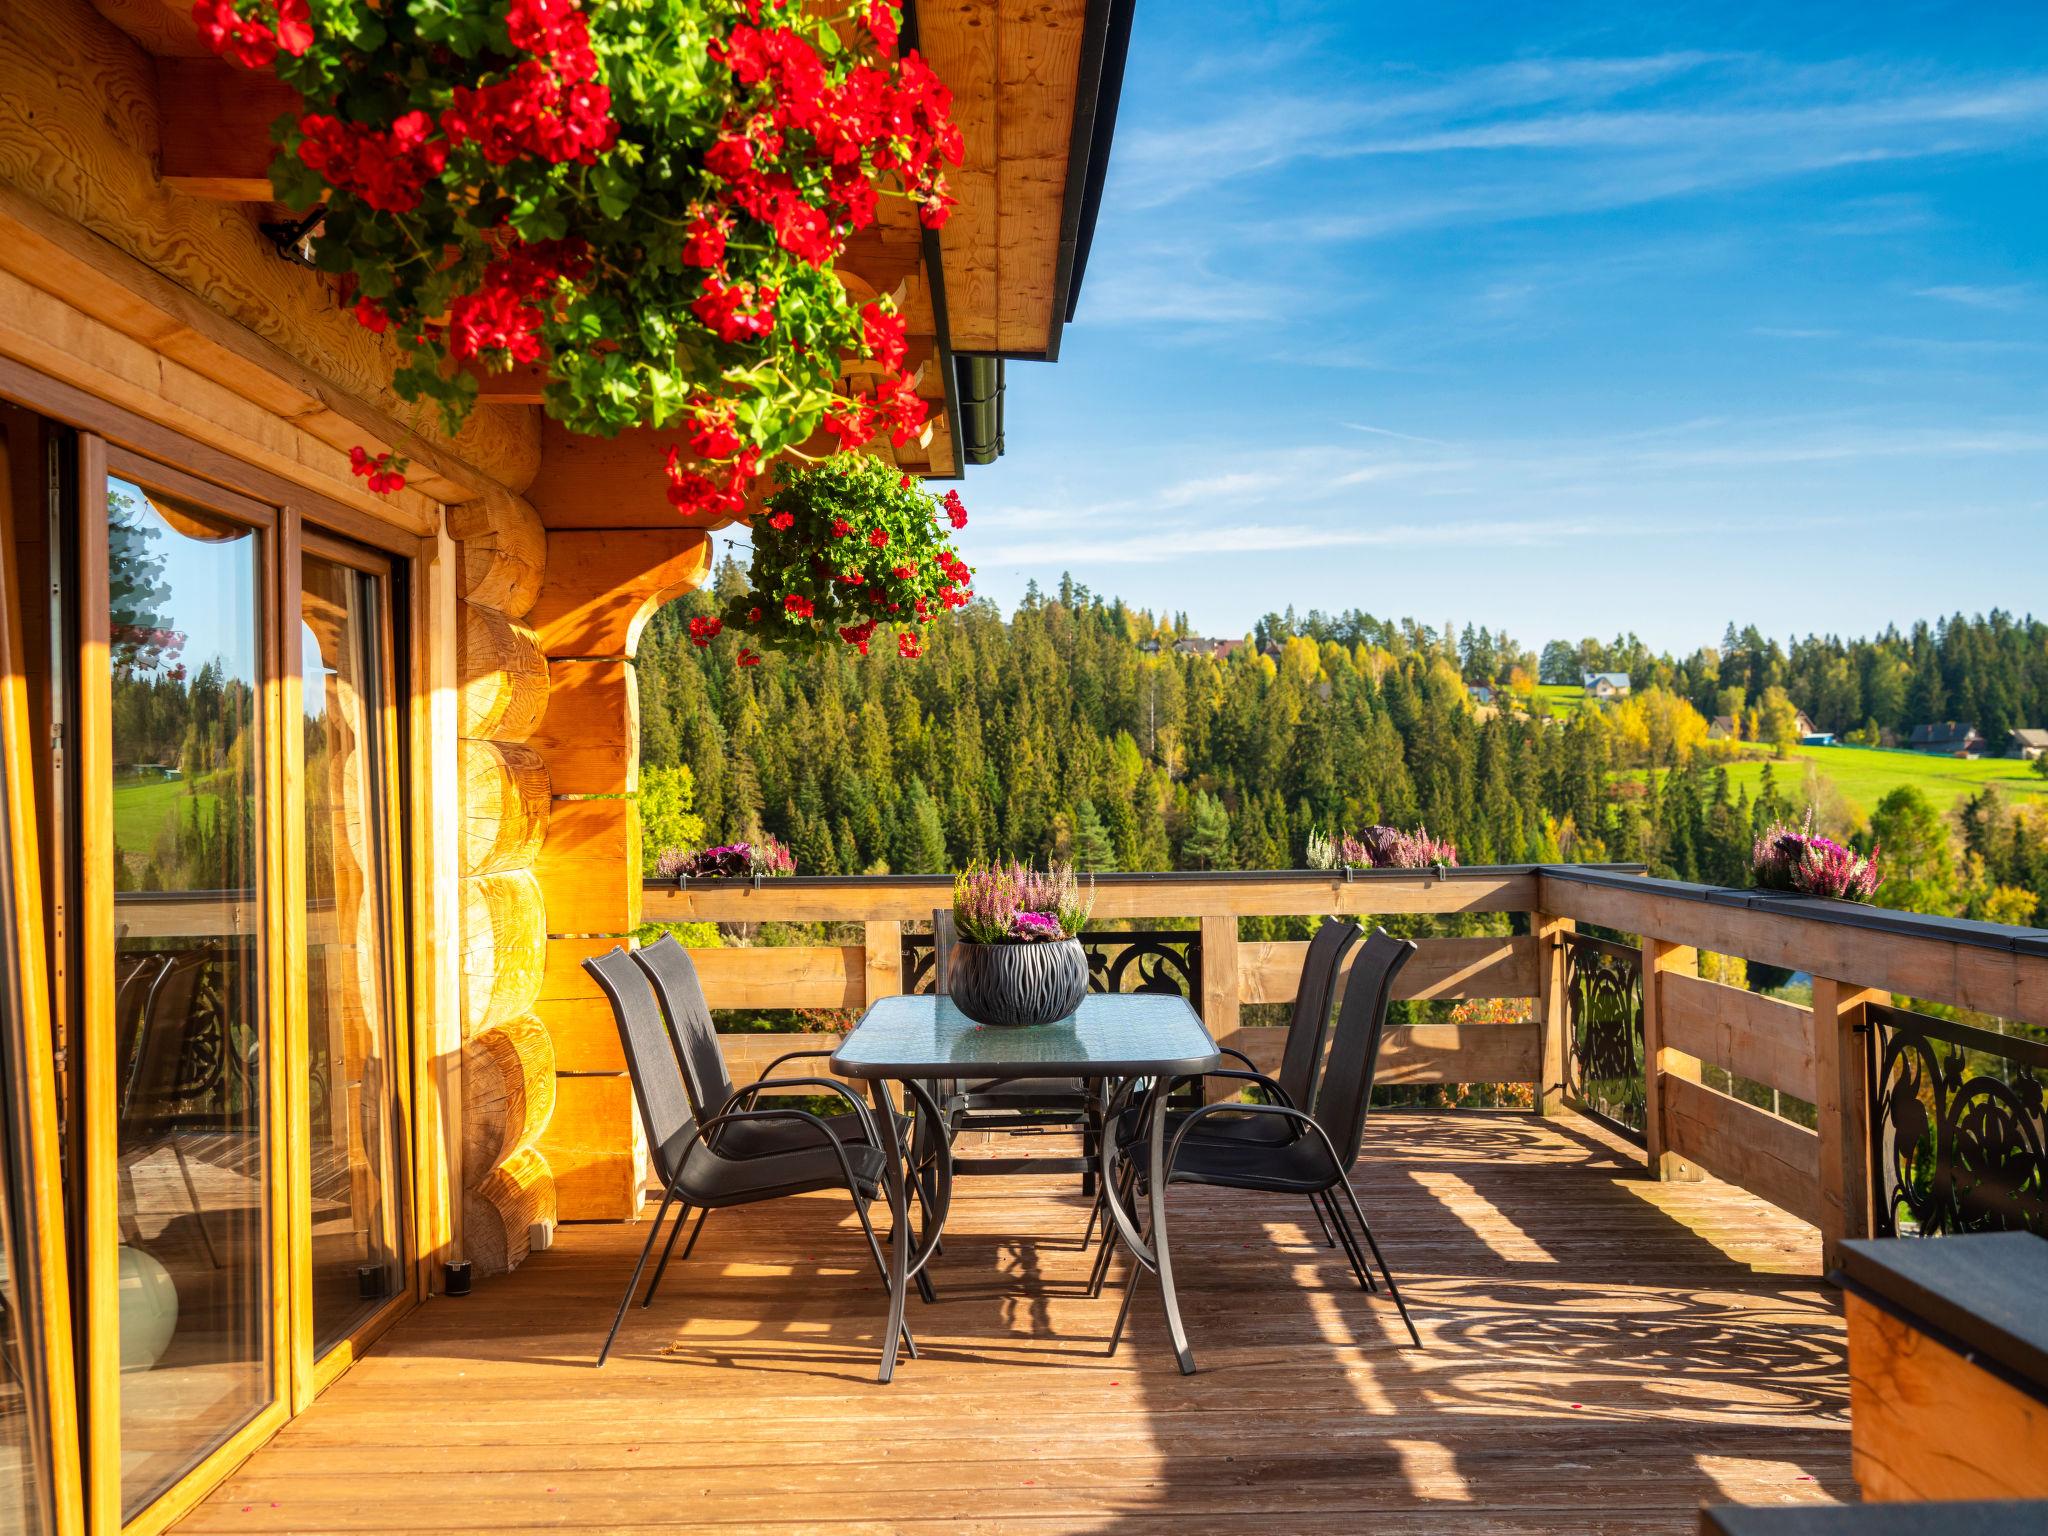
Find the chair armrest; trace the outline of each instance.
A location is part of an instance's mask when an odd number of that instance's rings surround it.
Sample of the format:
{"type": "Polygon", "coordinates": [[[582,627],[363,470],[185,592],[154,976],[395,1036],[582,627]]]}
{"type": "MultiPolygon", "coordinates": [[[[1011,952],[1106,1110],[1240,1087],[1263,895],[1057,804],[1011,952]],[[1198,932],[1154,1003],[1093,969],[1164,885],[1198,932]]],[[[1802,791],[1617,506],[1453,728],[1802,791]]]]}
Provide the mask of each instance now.
{"type": "MultiPolygon", "coordinates": [[[[821,1118],[807,1111],[792,1109],[723,1111],[700,1122],[678,1158],[676,1186],[680,1186],[680,1177],[691,1147],[702,1141],[714,1155],[720,1155],[715,1144],[707,1138],[728,1124],[777,1120],[797,1120],[814,1126],[823,1141],[835,1154],[850,1192],[858,1194],[861,1187],[854,1173],[843,1144],[834,1136],[821,1118]]],[[[869,1191],[871,1197],[879,1185],[869,1191]]]]}
{"type": "Polygon", "coordinates": [[[722,1108],[721,1114],[744,1108],[765,1090],[804,1087],[826,1090],[845,1098],[862,1127],[869,1144],[879,1149],[883,1146],[877,1136],[877,1128],[866,1104],[844,1083],[832,1078],[800,1078],[772,1079],[765,1077],[736,1091],[722,1108]]]}
{"type": "Polygon", "coordinates": [[[1183,1121],[1167,1151],[1165,1161],[1169,1178],[1177,1160],[1178,1153],[1192,1130],[1203,1120],[1219,1113],[1262,1115],[1282,1117],[1305,1127],[1321,1140],[1340,1178],[1344,1176],[1344,1165],[1338,1158],[1326,1132],[1311,1115],[1292,1106],[1233,1102],[1206,1105],[1194,1111],[1183,1121]]]}
{"type": "Polygon", "coordinates": [[[1272,1096],[1280,1104],[1291,1108],[1295,1107],[1290,1096],[1276,1080],[1257,1070],[1246,1071],[1227,1068],[1218,1068],[1204,1074],[1193,1074],[1175,1079],[1168,1086],[1168,1091],[1186,1082],[1202,1081],[1208,1078],[1220,1078],[1253,1083],[1272,1096]]]}
{"type": "Polygon", "coordinates": [[[780,1066],[792,1060],[816,1058],[829,1058],[835,1053],[831,1050],[819,1049],[807,1049],[787,1052],[772,1060],[758,1075],[762,1079],[771,1078],[780,1066]]]}
{"type": "Polygon", "coordinates": [[[1218,1045],[1221,1054],[1234,1058],[1242,1063],[1244,1067],[1253,1071],[1260,1071],[1258,1064],[1243,1051],[1224,1045],[1218,1045]]]}

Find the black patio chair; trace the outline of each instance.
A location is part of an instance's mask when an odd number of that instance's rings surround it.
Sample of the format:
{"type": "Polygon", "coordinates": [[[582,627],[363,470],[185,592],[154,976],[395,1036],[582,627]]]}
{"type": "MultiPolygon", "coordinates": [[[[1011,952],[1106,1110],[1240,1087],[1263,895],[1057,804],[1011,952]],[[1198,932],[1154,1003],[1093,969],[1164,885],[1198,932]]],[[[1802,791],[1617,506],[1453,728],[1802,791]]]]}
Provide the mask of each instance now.
{"type": "MultiPolygon", "coordinates": [[[[1278,1075],[1269,1078],[1246,1053],[1225,1045],[1218,1049],[1243,1064],[1242,1069],[1220,1068],[1204,1078],[1248,1083],[1268,1100],[1312,1112],[1327,1042],[1337,980],[1345,957],[1363,933],[1354,921],[1327,917],[1309,941],[1298,982],[1278,1075]]],[[[1284,1121],[1251,1117],[1217,1118],[1204,1121],[1196,1133],[1205,1138],[1237,1139],[1271,1143],[1292,1140],[1296,1130],[1284,1121]]],[[[1121,1112],[1116,1129],[1120,1149],[1134,1146],[1143,1134],[1143,1108],[1135,1105],[1121,1112]]],[[[1327,1245],[1337,1247],[1326,1194],[1311,1197],[1310,1202],[1327,1245]]],[[[1090,1294],[1099,1294],[1113,1246],[1105,1243],[1090,1281],[1090,1294]]],[[[1191,1110],[1170,1108],[1167,1134],[1172,1135],[1187,1119],[1191,1110]]],[[[1104,1208],[1099,1199],[1089,1232],[1104,1208]]]]}
{"type": "MultiPolygon", "coordinates": [[[[692,1114],[688,1087],[648,973],[622,948],[582,962],[611,1003],[663,1197],[596,1363],[604,1365],[670,1207],[680,1202],[678,1230],[692,1205],[706,1209],[744,1205],[823,1189],[842,1188],[849,1193],[886,1292],[888,1270],[867,1207],[883,1194],[886,1160],[870,1123],[863,1143],[853,1143],[834,1135],[823,1118],[795,1108],[727,1110],[700,1118],[692,1114]],[[807,1143],[743,1156],[719,1148],[717,1138],[737,1126],[794,1125],[810,1135],[807,1143]]],[[[902,1338],[913,1359],[917,1349],[906,1324],[902,1338]]],[[[866,1110],[848,1091],[858,1116],[866,1110]]]]}
{"type": "MultiPolygon", "coordinates": [[[[786,1052],[774,1059],[744,1090],[734,1084],[693,960],[672,934],[630,953],[655,986],[694,1114],[702,1121],[750,1106],[760,1094],[806,1088],[847,1099],[851,1109],[827,1113],[812,1112],[832,1136],[849,1144],[878,1146],[869,1107],[843,1081],[822,1077],[777,1078],[776,1073],[786,1062],[831,1057],[831,1050],[809,1049],[786,1052]]],[[[711,1140],[712,1149],[731,1156],[758,1156],[815,1145],[815,1130],[802,1122],[740,1122],[723,1126],[711,1140]]],[[[668,1265],[684,1222],[678,1219],[641,1305],[649,1306],[668,1265]]],[[[943,1170],[928,1183],[922,1168],[911,1187],[928,1213],[939,1207],[940,1193],[932,1186],[944,1177],[943,1170]]],[[[681,1257],[687,1263],[700,1237],[710,1209],[701,1207],[681,1257]]],[[[923,1299],[933,1300],[932,1281],[922,1271],[916,1276],[923,1299]]],[[[909,1143],[908,1119],[898,1114],[899,1145],[909,1143]]]]}
{"type": "MultiPolygon", "coordinates": [[[[1355,1235],[1334,1197],[1327,1203],[1363,1288],[1368,1278],[1356,1239],[1361,1234],[1417,1348],[1420,1338],[1347,1175],[1359,1155],[1394,978],[1418,947],[1376,929],[1352,966],[1314,1113],[1287,1103],[1222,1102],[1191,1112],[1173,1133],[1165,1156],[1166,1184],[1185,1183],[1313,1197],[1342,1194],[1359,1231],[1355,1235]],[[1256,1118],[1289,1131],[1288,1139],[1271,1141],[1201,1134],[1205,1127],[1232,1117],[1256,1118]]],[[[1144,1266],[1134,1261],[1109,1351],[1115,1354],[1144,1266]]]]}

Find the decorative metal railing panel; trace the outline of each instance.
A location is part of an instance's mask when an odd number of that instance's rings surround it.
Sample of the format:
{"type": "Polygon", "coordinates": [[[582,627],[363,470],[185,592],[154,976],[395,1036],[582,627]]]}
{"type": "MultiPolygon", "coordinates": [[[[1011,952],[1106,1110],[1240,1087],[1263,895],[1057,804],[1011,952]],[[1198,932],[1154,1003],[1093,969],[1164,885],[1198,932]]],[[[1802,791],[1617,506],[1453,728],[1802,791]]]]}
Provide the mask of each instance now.
{"type": "MultiPolygon", "coordinates": [[[[1199,1000],[1201,985],[1201,944],[1199,930],[1084,931],[1080,937],[1088,960],[1091,992],[1162,992],[1199,1000]]],[[[904,934],[902,941],[903,986],[907,993],[930,993],[933,989],[934,952],[931,934],[904,934]]]]}
{"type": "Polygon", "coordinates": [[[1640,950],[1586,934],[1568,933],[1564,937],[1568,1022],[1566,1096],[1575,1108],[1592,1115],[1633,1140],[1642,1141],[1645,1122],[1643,988],[1640,950]]]}
{"type": "Polygon", "coordinates": [[[1895,1007],[1873,1005],[1866,1010],[1872,1113],[1872,1175],[1877,1187],[1876,1229],[1882,1236],[2024,1229],[2048,1237],[2048,1042],[2041,1031],[2006,1034],[1895,1007]]]}

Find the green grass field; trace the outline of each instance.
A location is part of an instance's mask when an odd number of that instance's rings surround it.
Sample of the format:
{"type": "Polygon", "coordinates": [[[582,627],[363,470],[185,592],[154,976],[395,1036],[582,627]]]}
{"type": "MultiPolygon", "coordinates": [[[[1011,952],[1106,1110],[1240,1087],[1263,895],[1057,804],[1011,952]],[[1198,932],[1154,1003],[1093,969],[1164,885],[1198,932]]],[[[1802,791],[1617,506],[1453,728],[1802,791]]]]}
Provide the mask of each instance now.
{"type": "Polygon", "coordinates": [[[210,807],[218,797],[207,793],[188,795],[184,780],[151,778],[116,784],[112,795],[116,846],[124,853],[146,859],[154,849],[158,835],[172,816],[181,812],[189,819],[202,806],[210,807]]]}
{"type": "MultiPolygon", "coordinates": [[[[1904,783],[1920,789],[1939,811],[1947,811],[1960,800],[1995,784],[2016,804],[2048,798],[2048,779],[2033,771],[2029,762],[2003,758],[1968,760],[1928,756],[1903,751],[1859,747],[1795,748],[1788,759],[1772,763],[1775,782],[1782,795],[1798,798],[1806,782],[1807,764],[1839,794],[1850,813],[1865,819],[1885,794],[1904,783]]],[[[1746,759],[1728,764],[1732,793],[1746,787],[1754,797],[1763,775],[1764,761],[1746,759]]]]}
{"type": "Polygon", "coordinates": [[[1584,703],[1584,689],[1577,685],[1561,685],[1539,684],[1535,690],[1536,698],[1555,717],[1565,719],[1576,713],[1584,703]]]}

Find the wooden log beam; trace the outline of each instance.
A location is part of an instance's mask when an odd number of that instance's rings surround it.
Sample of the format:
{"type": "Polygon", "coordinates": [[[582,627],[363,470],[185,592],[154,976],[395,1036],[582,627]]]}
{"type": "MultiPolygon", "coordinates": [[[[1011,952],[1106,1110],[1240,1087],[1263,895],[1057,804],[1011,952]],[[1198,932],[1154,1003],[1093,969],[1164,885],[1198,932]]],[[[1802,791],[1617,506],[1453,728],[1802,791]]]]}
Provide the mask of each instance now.
{"type": "Polygon", "coordinates": [[[638,787],[639,706],[635,664],[624,659],[561,659],[549,663],[548,709],[527,742],[545,761],[556,793],[570,796],[634,794],[638,787]]]}
{"type": "Polygon", "coordinates": [[[465,738],[521,742],[538,726],[546,711],[548,696],[548,663],[532,630],[488,608],[463,603],[457,638],[457,665],[461,700],[460,733],[465,738]]]}
{"type": "Polygon", "coordinates": [[[525,617],[538,597],[546,569],[547,536],[537,513],[523,497],[495,488],[480,497],[450,505],[447,509],[448,530],[461,546],[460,595],[467,602],[495,610],[514,620],[525,617]]]}
{"type": "Polygon", "coordinates": [[[300,95],[270,73],[237,69],[216,58],[160,58],[156,64],[161,121],[160,162],[163,184],[182,195],[222,201],[268,203],[275,197],[267,170],[276,150],[269,131],[276,118],[299,107],[300,95]]]}
{"type": "Polygon", "coordinates": [[[645,623],[663,602],[700,588],[711,569],[712,541],[701,529],[671,528],[555,531],[550,538],[548,579],[529,616],[545,655],[551,658],[632,658],[645,623]]]}
{"type": "Polygon", "coordinates": [[[640,884],[629,877],[641,867],[639,812],[636,802],[628,798],[556,799],[534,871],[546,898],[547,931],[551,935],[629,935],[641,924],[640,884]]]}

